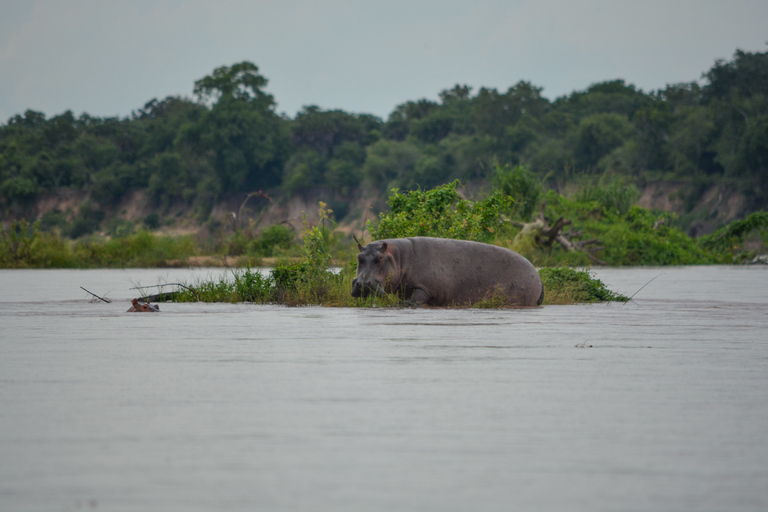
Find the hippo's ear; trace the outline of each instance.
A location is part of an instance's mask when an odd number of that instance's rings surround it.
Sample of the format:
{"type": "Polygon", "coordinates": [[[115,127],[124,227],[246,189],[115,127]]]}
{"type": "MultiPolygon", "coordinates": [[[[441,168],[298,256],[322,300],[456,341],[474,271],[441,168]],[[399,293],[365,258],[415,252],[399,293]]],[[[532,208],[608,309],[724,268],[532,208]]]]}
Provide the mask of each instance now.
{"type": "Polygon", "coordinates": [[[363,247],[360,242],[354,234],[353,233],[353,238],[356,242],[360,253],[361,251],[362,253],[363,247]]]}
{"type": "Polygon", "coordinates": [[[381,252],[386,252],[388,247],[388,244],[386,242],[382,242],[381,247],[381,252]]]}

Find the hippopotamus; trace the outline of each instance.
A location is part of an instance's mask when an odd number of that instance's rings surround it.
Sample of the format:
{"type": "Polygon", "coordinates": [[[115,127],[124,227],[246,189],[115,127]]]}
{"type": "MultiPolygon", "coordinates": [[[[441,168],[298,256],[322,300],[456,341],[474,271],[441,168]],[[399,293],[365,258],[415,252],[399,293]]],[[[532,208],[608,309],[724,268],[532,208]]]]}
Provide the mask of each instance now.
{"type": "Polygon", "coordinates": [[[139,303],[138,299],[132,299],[132,307],[126,311],[129,312],[159,312],[159,306],[154,304],[150,304],[148,300],[146,303],[139,303]]]}
{"type": "Polygon", "coordinates": [[[414,305],[448,306],[455,305],[470,305],[484,299],[496,298],[500,295],[506,306],[536,306],[541,304],[544,296],[543,284],[536,269],[526,258],[511,250],[492,245],[470,241],[425,237],[396,238],[371,242],[364,247],[358,242],[357,275],[353,282],[351,293],[354,298],[372,294],[397,293],[414,305]]]}

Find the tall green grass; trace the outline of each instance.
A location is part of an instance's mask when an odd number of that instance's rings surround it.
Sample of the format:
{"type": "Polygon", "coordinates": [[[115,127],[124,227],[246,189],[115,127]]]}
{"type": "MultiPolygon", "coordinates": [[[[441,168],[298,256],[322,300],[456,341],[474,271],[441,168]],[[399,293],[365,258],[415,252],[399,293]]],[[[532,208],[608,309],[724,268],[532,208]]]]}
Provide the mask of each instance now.
{"type": "Polygon", "coordinates": [[[75,241],[69,240],[51,232],[42,232],[38,222],[31,224],[23,220],[13,222],[9,228],[0,231],[0,267],[9,268],[86,268],[159,267],[166,266],[175,260],[182,265],[189,257],[198,254],[198,249],[194,237],[190,236],[173,237],[156,235],[150,232],[143,230],[123,236],[111,238],[92,236],[75,241]]]}
{"type": "MultiPolygon", "coordinates": [[[[303,263],[290,266],[280,266],[274,269],[266,276],[257,270],[249,268],[229,271],[217,277],[184,284],[184,289],[178,293],[175,300],[179,302],[251,302],[263,304],[280,304],[290,306],[302,306],[313,305],[333,307],[407,307],[408,303],[394,294],[357,298],[351,297],[352,280],[356,274],[351,264],[337,273],[326,270],[318,271],[303,263]]],[[[626,297],[610,291],[600,280],[594,278],[589,272],[563,267],[539,270],[545,290],[543,305],[564,304],[591,302],[626,301],[626,297]]],[[[486,308],[505,308],[504,297],[491,297],[473,304],[468,304],[461,307],[486,308]]]]}
{"type": "Polygon", "coordinates": [[[386,295],[381,297],[355,298],[350,295],[354,273],[349,267],[338,272],[333,272],[326,269],[312,269],[303,262],[295,265],[279,265],[266,276],[259,271],[250,268],[229,270],[216,278],[201,279],[191,283],[186,283],[175,297],[176,302],[225,302],[229,303],[248,302],[264,304],[280,304],[290,306],[305,306],[312,305],[336,307],[369,307],[394,306],[401,301],[396,295],[386,295]]]}

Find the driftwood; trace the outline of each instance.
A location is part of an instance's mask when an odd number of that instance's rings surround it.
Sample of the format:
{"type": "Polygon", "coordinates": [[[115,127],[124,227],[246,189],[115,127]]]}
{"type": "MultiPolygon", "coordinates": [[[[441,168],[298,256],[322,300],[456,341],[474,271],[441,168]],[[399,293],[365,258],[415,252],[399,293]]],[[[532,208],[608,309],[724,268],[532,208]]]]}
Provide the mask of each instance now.
{"type": "MultiPolygon", "coordinates": [[[[245,222],[244,212],[246,204],[251,197],[259,197],[267,199],[269,202],[273,202],[272,198],[261,190],[247,194],[240,206],[237,213],[233,212],[229,212],[229,217],[234,231],[236,232],[240,229],[245,229],[244,220],[245,222]]],[[[264,209],[258,217],[252,227],[258,226],[267,209],[264,209]]]]}
{"type": "MultiPolygon", "coordinates": [[[[143,294],[142,298],[149,302],[162,302],[175,299],[175,297],[181,292],[177,290],[172,292],[161,292],[156,294],[145,296],[143,294]]],[[[148,288],[160,288],[166,286],[178,286],[192,292],[200,301],[200,297],[196,290],[180,283],[167,283],[159,285],[137,286],[130,289],[141,290],[148,288]]]]}
{"type": "MultiPolygon", "coordinates": [[[[107,303],[111,303],[111,301],[110,300],[99,296],[81,286],[79,287],[91,295],[95,298],[107,303]]],[[[93,303],[93,298],[92,301],[93,303]]]]}
{"type": "Polygon", "coordinates": [[[572,240],[583,235],[581,232],[571,231],[567,233],[563,233],[563,229],[567,226],[572,225],[571,221],[561,216],[552,226],[543,213],[545,205],[543,204],[536,218],[531,223],[514,223],[523,228],[518,236],[533,236],[536,244],[542,247],[551,248],[556,242],[564,249],[568,252],[583,252],[590,260],[599,265],[606,265],[606,263],[600,260],[590,253],[591,250],[597,250],[601,249],[599,240],[595,239],[580,241],[572,240]]]}

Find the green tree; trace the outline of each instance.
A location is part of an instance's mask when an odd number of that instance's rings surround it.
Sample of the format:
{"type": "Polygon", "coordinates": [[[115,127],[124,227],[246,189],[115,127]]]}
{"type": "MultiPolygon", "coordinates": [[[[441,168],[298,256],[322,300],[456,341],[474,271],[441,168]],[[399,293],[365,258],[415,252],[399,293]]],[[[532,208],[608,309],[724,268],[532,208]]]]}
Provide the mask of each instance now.
{"type": "Polygon", "coordinates": [[[592,115],[582,120],[576,130],[573,140],[573,150],[576,164],[583,168],[596,168],[600,159],[607,155],[613,150],[622,145],[632,132],[632,126],[624,116],[614,113],[601,113],[592,115]]]}
{"type": "Polygon", "coordinates": [[[496,166],[496,172],[493,178],[493,183],[497,190],[504,195],[512,198],[514,202],[512,208],[513,216],[527,222],[531,220],[534,214],[538,209],[543,192],[542,185],[538,177],[523,165],[513,166],[496,166]]]}
{"type": "Polygon", "coordinates": [[[555,108],[571,113],[581,118],[597,114],[612,114],[621,115],[631,119],[636,111],[650,102],[651,98],[631,85],[626,84],[623,80],[612,80],[591,85],[585,92],[574,92],[570,96],[559,99],[555,102],[555,108]]]}
{"type": "Polygon", "coordinates": [[[193,92],[199,99],[214,104],[224,101],[233,100],[259,104],[266,109],[272,109],[274,105],[274,98],[263,91],[268,82],[266,78],[259,74],[257,66],[250,62],[244,61],[230,66],[222,66],[215,69],[212,73],[195,82],[193,92]]]}
{"type": "Polygon", "coordinates": [[[301,151],[296,151],[288,160],[284,169],[282,186],[287,192],[292,194],[305,189],[318,186],[322,183],[323,178],[326,171],[325,160],[322,155],[312,148],[306,148],[301,151]]]}
{"type": "Polygon", "coordinates": [[[318,106],[307,106],[302,109],[291,123],[290,129],[292,141],[299,147],[310,146],[323,156],[333,156],[336,148],[344,142],[353,142],[364,145],[368,145],[379,138],[379,130],[382,125],[381,120],[374,116],[350,114],[340,110],[323,111],[318,106]]]}
{"type": "Polygon", "coordinates": [[[509,129],[517,124],[524,115],[537,119],[543,116],[549,108],[549,101],[541,95],[542,88],[534,86],[529,82],[521,81],[509,88],[506,93],[501,94],[495,89],[481,88],[476,96],[472,101],[472,107],[470,115],[473,124],[478,132],[498,138],[502,138],[509,129]]]}
{"type": "Polygon", "coordinates": [[[365,176],[373,186],[385,187],[394,184],[398,185],[403,182],[408,180],[410,175],[414,172],[416,164],[422,156],[422,152],[416,145],[406,141],[401,142],[388,140],[380,140],[367,148],[367,156],[363,171],[365,176]]]}
{"type": "Polygon", "coordinates": [[[430,113],[438,107],[438,104],[430,100],[422,99],[415,102],[411,101],[398,105],[390,115],[384,127],[385,138],[402,142],[410,133],[411,123],[418,120],[426,118],[430,113]]]}
{"type": "Polygon", "coordinates": [[[203,101],[215,101],[211,110],[203,115],[195,127],[185,132],[189,142],[199,141],[198,153],[212,154],[212,166],[216,173],[222,191],[232,191],[253,188],[265,188],[279,184],[282,177],[282,167],[288,152],[287,128],[284,121],[274,111],[274,98],[262,90],[268,81],[258,73],[258,68],[250,62],[243,62],[229,67],[218,67],[212,74],[195,82],[194,93],[203,101]]]}

